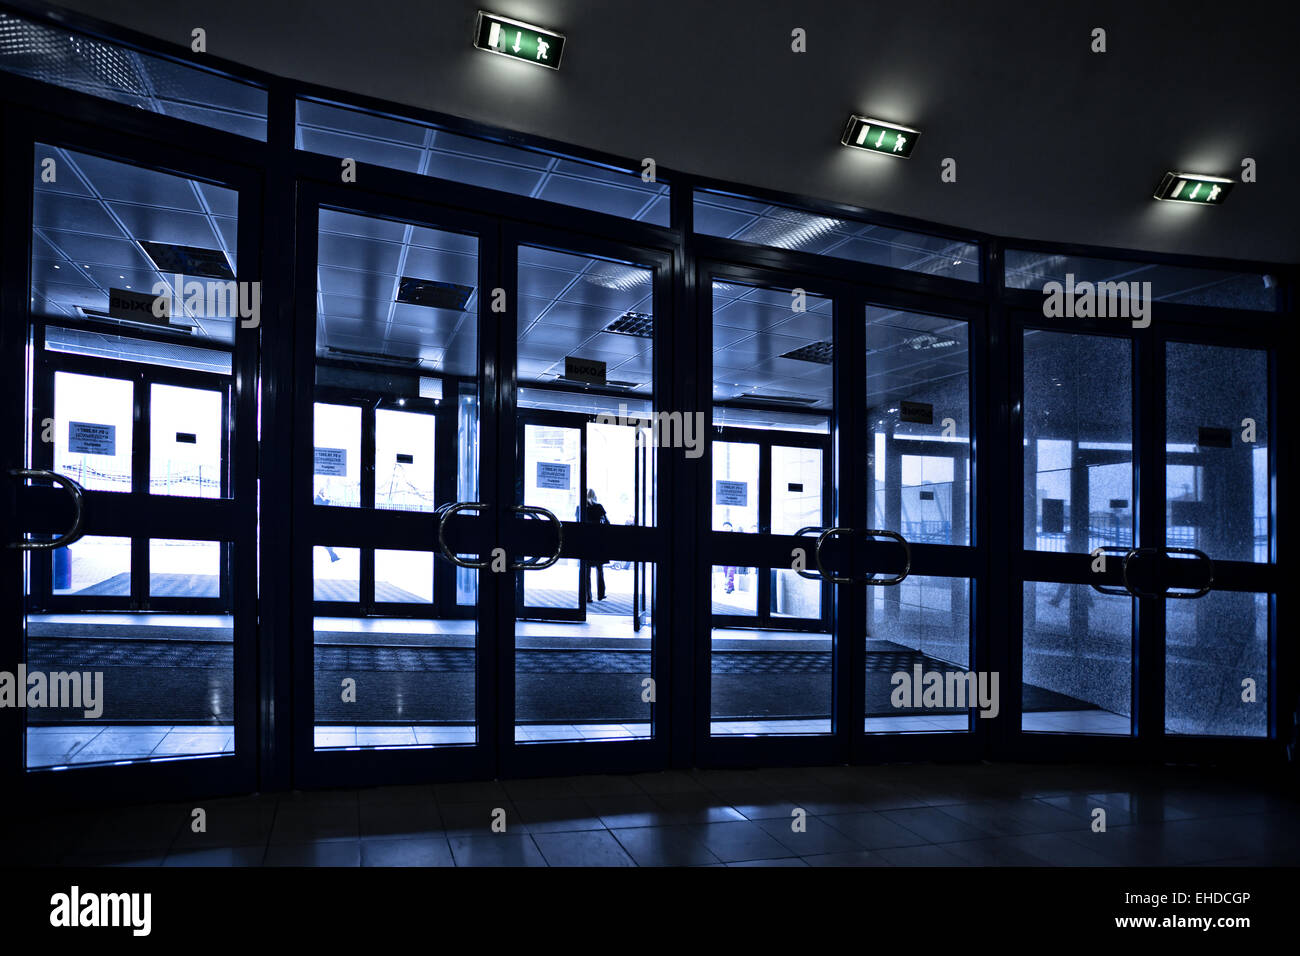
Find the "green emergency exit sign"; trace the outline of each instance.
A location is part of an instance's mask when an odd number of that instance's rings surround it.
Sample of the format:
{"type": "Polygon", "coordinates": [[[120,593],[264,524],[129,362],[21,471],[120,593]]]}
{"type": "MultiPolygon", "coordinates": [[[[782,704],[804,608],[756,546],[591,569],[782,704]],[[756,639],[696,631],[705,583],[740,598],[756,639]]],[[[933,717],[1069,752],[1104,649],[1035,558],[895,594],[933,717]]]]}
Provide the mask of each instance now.
{"type": "Polygon", "coordinates": [[[566,38],[555,32],[479,10],[475,32],[475,46],[482,50],[558,70],[566,38]]]}
{"type": "Polygon", "coordinates": [[[1202,205],[1218,205],[1223,203],[1233,183],[1232,179],[1198,174],[1167,172],[1153,195],[1158,200],[1164,200],[1202,205]]]}
{"type": "Polygon", "coordinates": [[[854,115],[849,118],[842,139],[844,145],[903,158],[909,157],[920,134],[919,131],[906,127],[860,116],[854,115]]]}

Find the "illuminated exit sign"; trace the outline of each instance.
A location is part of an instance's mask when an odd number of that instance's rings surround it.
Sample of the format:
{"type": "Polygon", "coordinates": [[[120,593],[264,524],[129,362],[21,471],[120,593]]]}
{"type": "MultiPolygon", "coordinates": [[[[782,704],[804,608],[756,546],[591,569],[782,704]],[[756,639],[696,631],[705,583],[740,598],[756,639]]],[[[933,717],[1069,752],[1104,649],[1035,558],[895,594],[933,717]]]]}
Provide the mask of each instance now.
{"type": "Polygon", "coordinates": [[[479,49],[516,59],[555,69],[559,68],[565,40],[563,35],[531,25],[479,10],[475,34],[475,46],[479,49]]]}
{"type": "Polygon", "coordinates": [[[1153,195],[1158,200],[1165,200],[1203,205],[1218,205],[1223,203],[1233,183],[1232,179],[1196,174],[1167,172],[1153,195]]]}
{"type": "Polygon", "coordinates": [[[920,134],[917,130],[864,117],[852,115],[846,126],[842,141],[844,145],[903,158],[909,157],[920,134]]]}

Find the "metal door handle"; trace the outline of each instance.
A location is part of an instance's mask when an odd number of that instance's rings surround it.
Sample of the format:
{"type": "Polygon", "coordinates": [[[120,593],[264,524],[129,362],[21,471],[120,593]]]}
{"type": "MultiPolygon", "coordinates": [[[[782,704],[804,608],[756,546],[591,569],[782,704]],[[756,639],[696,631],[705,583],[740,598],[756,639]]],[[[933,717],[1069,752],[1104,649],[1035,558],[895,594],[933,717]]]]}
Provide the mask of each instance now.
{"type": "Polygon", "coordinates": [[[455,566],[468,569],[478,570],[488,567],[490,561],[486,559],[476,561],[463,559],[451,551],[446,541],[445,532],[447,520],[453,515],[462,511],[475,511],[482,512],[489,508],[488,504],[481,502],[457,502],[452,504],[441,506],[437,511],[439,518],[437,528],[438,547],[441,554],[444,558],[455,566]]]}
{"type": "Polygon", "coordinates": [[[526,570],[539,570],[548,568],[557,563],[563,550],[564,536],[562,522],[554,513],[544,507],[522,504],[512,505],[512,511],[526,515],[538,515],[550,521],[556,529],[557,543],[554,553],[544,558],[526,558],[522,561],[512,562],[509,566],[509,570],[513,571],[526,570]]]}
{"type": "MultiPolygon", "coordinates": [[[[1117,587],[1105,585],[1100,585],[1090,582],[1090,586],[1098,592],[1106,595],[1127,597],[1135,596],[1126,583],[1123,587],[1117,587]]],[[[1089,554],[1094,557],[1097,552],[1124,554],[1126,559],[1135,549],[1122,546],[1099,546],[1089,554]]]]}
{"type": "Polygon", "coordinates": [[[870,573],[862,582],[865,586],[896,586],[909,576],[912,560],[909,542],[900,534],[891,530],[879,529],[864,529],[863,534],[868,537],[886,537],[896,541],[903,547],[905,558],[905,565],[901,573],[891,578],[879,580],[873,580],[875,571],[870,573]]]}
{"type": "Polygon", "coordinates": [[[1207,581],[1200,589],[1184,593],[1170,591],[1166,589],[1163,596],[1176,599],[1196,599],[1202,597],[1211,590],[1214,582],[1214,568],[1212,560],[1206,553],[1194,548],[1168,546],[1162,549],[1165,554],[1176,553],[1189,554],[1204,560],[1207,565],[1208,571],[1207,581]]]}
{"type": "Polygon", "coordinates": [[[1125,589],[1134,597],[1146,597],[1150,598],[1161,597],[1161,593],[1140,591],[1132,586],[1128,579],[1128,570],[1130,561],[1136,556],[1146,554],[1155,555],[1160,553],[1160,549],[1147,547],[1129,549],[1122,563],[1122,579],[1125,589]]]}
{"type": "MultiPolygon", "coordinates": [[[[796,567],[795,572],[802,577],[812,580],[823,580],[822,575],[814,573],[806,569],[797,569],[796,567]]],[[[824,529],[814,526],[810,526],[799,529],[793,536],[801,537],[811,532],[820,532],[824,529]]]]}
{"type": "Polygon", "coordinates": [[[814,552],[815,563],[823,580],[828,580],[834,583],[853,583],[854,579],[850,577],[828,574],[822,563],[821,556],[821,550],[825,541],[836,534],[852,532],[853,528],[833,527],[821,532],[817,540],[814,552]]]}
{"type": "Polygon", "coordinates": [[[68,477],[52,471],[37,469],[11,469],[9,474],[22,480],[29,479],[48,479],[63,488],[72,499],[74,508],[74,519],[72,527],[65,533],[49,541],[22,541],[9,543],[8,547],[28,551],[45,551],[65,547],[77,541],[83,536],[84,514],[84,492],[80,485],[68,477]]]}

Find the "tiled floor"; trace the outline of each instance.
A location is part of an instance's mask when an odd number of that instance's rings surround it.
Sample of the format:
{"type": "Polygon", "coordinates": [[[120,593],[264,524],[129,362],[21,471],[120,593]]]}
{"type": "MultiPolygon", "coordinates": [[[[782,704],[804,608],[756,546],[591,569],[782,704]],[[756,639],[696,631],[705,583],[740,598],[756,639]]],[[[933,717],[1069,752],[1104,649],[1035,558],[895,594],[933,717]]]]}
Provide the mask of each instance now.
{"type": "Polygon", "coordinates": [[[1188,769],[1058,765],[909,764],[877,767],[675,772],[593,776],[267,795],[109,810],[90,809],[48,814],[42,819],[9,817],[8,862],[77,865],[255,866],[260,865],[363,866],[944,865],[1110,866],[1119,865],[1300,865],[1300,803],[1279,784],[1188,769]],[[207,832],[195,833],[189,824],[196,806],[206,810],[207,832]],[[1097,809],[1105,811],[1106,832],[1092,831],[1097,809]],[[493,818],[505,820],[505,832],[492,832],[493,818]]]}

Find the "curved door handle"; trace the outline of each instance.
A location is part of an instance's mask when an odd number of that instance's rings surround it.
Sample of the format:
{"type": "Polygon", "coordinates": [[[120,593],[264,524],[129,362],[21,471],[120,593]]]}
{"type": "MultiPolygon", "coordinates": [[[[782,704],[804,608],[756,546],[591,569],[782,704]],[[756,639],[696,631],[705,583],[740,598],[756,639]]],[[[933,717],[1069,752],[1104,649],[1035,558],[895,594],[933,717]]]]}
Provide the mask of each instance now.
{"type": "Polygon", "coordinates": [[[440,507],[437,511],[439,518],[437,528],[438,547],[441,554],[444,558],[455,566],[468,569],[478,570],[488,567],[490,561],[486,559],[476,560],[468,560],[461,558],[449,549],[445,536],[446,521],[453,515],[463,511],[475,511],[482,512],[489,508],[488,504],[481,502],[458,502],[440,507]]]}
{"type": "Polygon", "coordinates": [[[905,565],[901,573],[891,578],[874,581],[874,571],[861,583],[867,586],[896,586],[909,576],[912,560],[909,542],[900,534],[891,530],[879,529],[864,529],[863,534],[868,537],[886,537],[896,541],[903,547],[905,558],[905,565]]]}
{"type": "Polygon", "coordinates": [[[1196,599],[1202,597],[1211,590],[1214,582],[1214,568],[1212,560],[1206,553],[1194,548],[1168,546],[1162,549],[1165,554],[1176,553],[1189,554],[1204,560],[1208,570],[1207,581],[1200,589],[1183,593],[1166,590],[1162,596],[1175,599],[1196,599]]]}
{"type": "Polygon", "coordinates": [[[1128,570],[1130,562],[1134,557],[1146,554],[1155,555],[1160,553],[1160,549],[1148,547],[1130,549],[1122,562],[1122,580],[1125,588],[1133,597],[1144,598],[1162,597],[1162,593],[1140,591],[1132,586],[1128,578],[1128,570]]]}
{"type": "Polygon", "coordinates": [[[8,547],[28,551],[41,551],[52,550],[68,546],[83,537],[84,513],[84,492],[80,485],[68,477],[52,471],[37,469],[11,469],[9,474],[22,480],[29,479],[47,479],[62,487],[72,499],[74,508],[74,519],[72,527],[65,533],[49,541],[28,541],[10,542],[8,547]]]}
{"type": "MultiPolygon", "coordinates": [[[[820,573],[816,574],[806,569],[793,569],[799,576],[812,580],[824,580],[820,573]]],[[[794,536],[801,537],[811,532],[820,532],[824,529],[814,526],[809,526],[800,529],[794,533],[794,536]]]]}
{"type": "MultiPolygon", "coordinates": [[[[1127,597],[1136,596],[1128,586],[1126,581],[1123,587],[1117,587],[1106,585],[1101,585],[1090,582],[1090,586],[1098,592],[1106,595],[1127,597]]],[[[1117,545],[1118,546],[1100,546],[1091,552],[1089,556],[1096,556],[1097,552],[1121,554],[1125,555],[1125,562],[1136,549],[1117,545]]]]}
{"type": "Polygon", "coordinates": [[[544,507],[522,504],[512,506],[512,511],[526,515],[538,515],[550,521],[555,527],[557,538],[557,544],[554,553],[547,557],[541,558],[527,558],[521,561],[513,562],[508,566],[510,571],[529,570],[539,570],[548,568],[557,563],[563,550],[564,536],[562,522],[554,513],[544,507]]]}
{"type": "Polygon", "coordinates": [[[828,580],[834,583],[853,583],[855,579],[850,576],[844,576],[832,574],[828,574],[822,563],[821,556],[821,550],[825,541],[836,534],[849,533],[854,529],[842,527],[832,527],[821,532],[817,540],[814,552],[815,562],[822,580],[828,580]]]}

